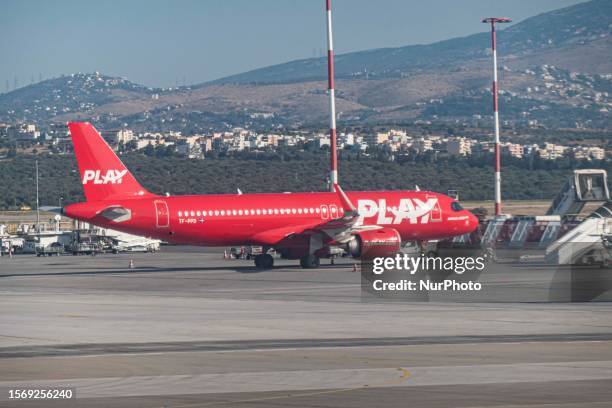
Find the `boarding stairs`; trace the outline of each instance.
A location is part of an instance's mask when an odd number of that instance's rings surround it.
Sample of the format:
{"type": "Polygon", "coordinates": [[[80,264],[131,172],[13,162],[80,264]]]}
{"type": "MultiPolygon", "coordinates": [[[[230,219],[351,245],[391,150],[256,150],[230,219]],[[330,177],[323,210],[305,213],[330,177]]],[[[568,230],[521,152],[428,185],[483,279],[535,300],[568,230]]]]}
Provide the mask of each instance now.
{"type": "Polygon", "coordinates": [[[599,169],[583,169],[579,170],[575,170],[553,201],[546,214],[547,215],[557,215],[562,216],[575,215],[579,214],[587,202],[600,202],[609,200],[610,198],[607,182],[607,171],[599,169]]]}

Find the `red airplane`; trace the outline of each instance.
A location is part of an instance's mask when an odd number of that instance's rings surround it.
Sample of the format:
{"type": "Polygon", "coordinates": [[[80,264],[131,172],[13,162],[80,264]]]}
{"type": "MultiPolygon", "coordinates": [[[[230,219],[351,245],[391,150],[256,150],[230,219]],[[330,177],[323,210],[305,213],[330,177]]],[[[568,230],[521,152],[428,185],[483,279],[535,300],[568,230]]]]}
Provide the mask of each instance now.
{"type": "Polygon", "coordinates": [[[87,201],[68,205],[62,211],[66,216],[103,227],[180,244],[211,246],[230,246],[253,245],[263,247],[263,253],[255,257],[255,265],[259,268],[271,268],[275,259],[267,252],[273,249],[285,259],[299,259],[303,268],[319,267],[320,258],[346,253],[360,259],[394,255],[404,241],[423,241],[447,238],[472,232],[478,225],[477,218],[449,196],[427,191],[380,191],[344,192],[337,184],[333,192],[164,196],[151,193],[141,186],[91,124],[86,123],[68,123],[87,201]]]}

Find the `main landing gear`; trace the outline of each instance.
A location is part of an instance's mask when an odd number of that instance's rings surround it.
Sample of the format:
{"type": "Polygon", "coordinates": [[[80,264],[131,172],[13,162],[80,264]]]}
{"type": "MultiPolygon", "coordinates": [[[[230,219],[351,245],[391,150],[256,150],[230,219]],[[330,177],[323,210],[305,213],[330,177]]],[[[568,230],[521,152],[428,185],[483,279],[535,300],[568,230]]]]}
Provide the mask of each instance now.
{"type": "Polygon", "coordinates": [[[303,257],[300,260],[300,264],[302,268],[312,269],[313,268],[318,268],[320,265],[320,258],[314,255],[308,255],[303,257]]]}
{"type": "Polygon", "coordinates": [[[254,260],[255,266],[256,268],[263,269],[269,269],[273,267],[274,263],[274,259],[272,255],[265,253],[267,254],[262,254],[255,256],[254,260]]]}

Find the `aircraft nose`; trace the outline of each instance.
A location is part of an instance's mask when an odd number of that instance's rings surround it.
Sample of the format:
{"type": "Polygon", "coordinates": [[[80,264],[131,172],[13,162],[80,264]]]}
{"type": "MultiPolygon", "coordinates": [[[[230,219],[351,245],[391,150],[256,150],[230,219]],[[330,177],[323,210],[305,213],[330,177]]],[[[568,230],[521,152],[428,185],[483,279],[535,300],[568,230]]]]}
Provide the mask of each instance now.
{"type": "Polygon", "coordinates": [[[468,215],[468,219],[466,227],[466,233],[472,232],[473,231],[477,228],[479,223],[479,219],[470,211],[466,211],[468,215]]]}

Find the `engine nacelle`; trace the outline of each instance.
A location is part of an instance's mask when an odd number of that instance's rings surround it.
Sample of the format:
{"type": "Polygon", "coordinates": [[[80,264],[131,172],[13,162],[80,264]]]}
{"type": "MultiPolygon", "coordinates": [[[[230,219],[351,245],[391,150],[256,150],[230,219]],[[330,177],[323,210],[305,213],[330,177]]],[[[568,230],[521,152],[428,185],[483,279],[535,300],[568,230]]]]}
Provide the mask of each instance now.
{"type": "Polygon", "coordinates": [[[375,230],[365,231],[354,234],[352,239],[348,243],[348,253],[355,258],[366,259],[371,259],[377,257],[382,257],[391,256],[399,252],[401,244],[401,237],[397,230],[390,228],[383,228],[375,230]]]}

